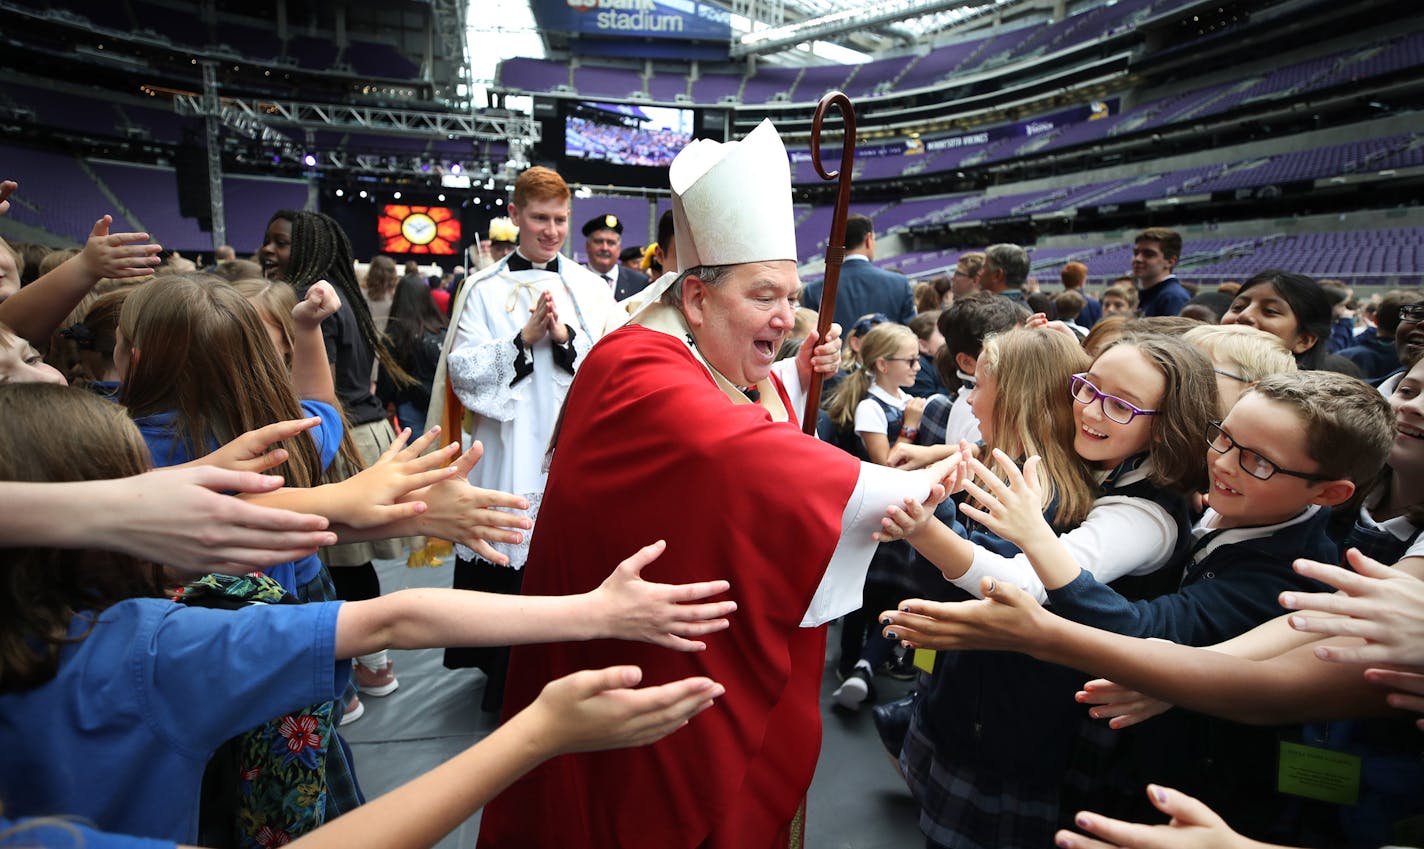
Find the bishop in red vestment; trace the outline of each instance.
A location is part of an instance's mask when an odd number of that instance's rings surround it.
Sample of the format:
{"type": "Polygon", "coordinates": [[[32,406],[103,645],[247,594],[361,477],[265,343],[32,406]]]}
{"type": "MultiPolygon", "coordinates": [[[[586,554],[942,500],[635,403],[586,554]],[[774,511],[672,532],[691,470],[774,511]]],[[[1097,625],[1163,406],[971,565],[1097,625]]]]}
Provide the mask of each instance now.
{"type": "MultiPolygon", "coordinates": [[[[619,561],[646,543],[665,538],[667,551],[643,571],[647,580],[677,583],[726,578],[738,607],[728,630],[708,637],[704,652],[683,653],[630,642],[599,641],[515,648],[506,687],[506,716],[529,704],[547,681],[576,670],[631,663],[642,667],[647,685],[703,674],[725,685],[726,695],[685,727],[654,744],[636,749],[561,756],[532,772],[484,809],[478,845],[487,849],[597,847],[784,849],[815,769],[820,743],[819,687],[825,648],[824,622],[856,607],[874,543],[869,537],[888,505],[907,495],[924,498],[931,476],[869,466],[800,431],[793,395],[772,373],[774,356],[793,325],[798,294],[786,153],[768,122],[738,144],[720,146],[721,161],[695,171],[692,185],[680,185],[678,163],[671,170],[681,273],[663,300],[592,348],[569,390],[526,571],[524,592],[535,594],[581,593],[596,587],[619,561]],[[779,183],[782,190],[771,210],[749,203],[745,187],[779,183]],[[738,388],[756,385],[760,396],[752,403],[738,388]],[[768,167],[775,180],[746,172],[768,167]],[[697,193],[712,182],[713,198],[697,193]]],[[[809,370],[810,349],[804,348],[798,366],[809,370]]]]}

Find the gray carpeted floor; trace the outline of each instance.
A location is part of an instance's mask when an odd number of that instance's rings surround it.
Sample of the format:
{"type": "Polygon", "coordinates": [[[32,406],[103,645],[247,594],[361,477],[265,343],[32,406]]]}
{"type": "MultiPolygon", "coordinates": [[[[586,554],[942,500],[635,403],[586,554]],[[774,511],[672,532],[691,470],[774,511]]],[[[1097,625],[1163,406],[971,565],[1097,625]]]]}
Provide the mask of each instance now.
{"type": "MultiPolygon", "coordinates": [[[[446,670],[437,651],[392,652],[401,688],[386,698],[364,697],[365,716],[341,730],[355,753],[358,776],[368,797],[374,797],[433,767],[482,737],[494,727],[494,718],[478,709],[484,678],[479,670],[446,670]]],[[[924,845],[917,827],[917,807],[880,746],[867,706],[854,715],[830,708],[829,695],[837,683],[828,664],[822,690],[824,735],[822,753],[808,799],[807,849],[905,849],[924,845]]],[[[449,586],[450,567],[412,569],[397,561],[377,562],[384,593],[407,587],[449,586]]],[[[475,844],[479,819],[477,814],[443,841],[440,849],[468,849],[475,844]]],[[[877,680],[882,699],[898,696],[908,685],[882,678],[877,680]]]]}

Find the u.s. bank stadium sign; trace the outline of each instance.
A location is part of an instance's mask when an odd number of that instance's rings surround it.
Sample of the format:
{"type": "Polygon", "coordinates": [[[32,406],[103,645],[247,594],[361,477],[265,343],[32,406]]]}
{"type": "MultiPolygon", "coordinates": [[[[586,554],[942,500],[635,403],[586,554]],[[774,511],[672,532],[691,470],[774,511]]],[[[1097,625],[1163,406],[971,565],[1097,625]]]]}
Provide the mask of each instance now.
{"type": "Polygon", "coordinates": [[[727,41],[730,37],[730,14],[726,9],[698,0],[536,0],[533,7],[540,27],[551,31],[585,35],[616,37],[648,37],[727,41]]]}

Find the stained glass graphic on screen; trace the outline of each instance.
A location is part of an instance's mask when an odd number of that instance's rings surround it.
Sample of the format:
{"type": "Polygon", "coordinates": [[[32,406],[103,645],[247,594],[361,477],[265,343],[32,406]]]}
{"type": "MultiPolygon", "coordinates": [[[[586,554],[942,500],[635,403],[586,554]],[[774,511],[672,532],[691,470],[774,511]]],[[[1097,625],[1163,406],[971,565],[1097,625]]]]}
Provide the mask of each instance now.
{"type": "Polygon", "coordinates": [[[461,225],[455,211],[447,207],[386,204],[377,225],[384,253],[453,255],[458,253],[461,237],[461,225]]]}

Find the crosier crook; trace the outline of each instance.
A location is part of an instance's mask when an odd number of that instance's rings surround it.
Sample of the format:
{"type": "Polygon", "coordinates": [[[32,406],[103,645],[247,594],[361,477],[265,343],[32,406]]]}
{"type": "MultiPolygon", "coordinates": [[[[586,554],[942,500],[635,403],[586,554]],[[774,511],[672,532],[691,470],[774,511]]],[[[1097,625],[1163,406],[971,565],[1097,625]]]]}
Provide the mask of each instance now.
{"type": "MultiPolygon", "coordinates": [[[[833,321],[838,281],[845,254],[844,240],[848,214],[856,132],[855,114],[850,100],[842,91],[830,91],[822,97],[815,110],[811,140],[811,157],[817,173],[824,180],[838,179],[838,187],[827,250],[822,295],[818,306],[817,345],[825,341],[833,321]],[[822,163],[820,149],[823,121],[831,106],[836,106],[843,120],[844,128],[841,156],[841,166],[837,171],[827,172],[822,163]]],[[[813,369],[809,385],[803,421],[803,431],[808,434],[815,434],[824,374],[813,369]]]]}

